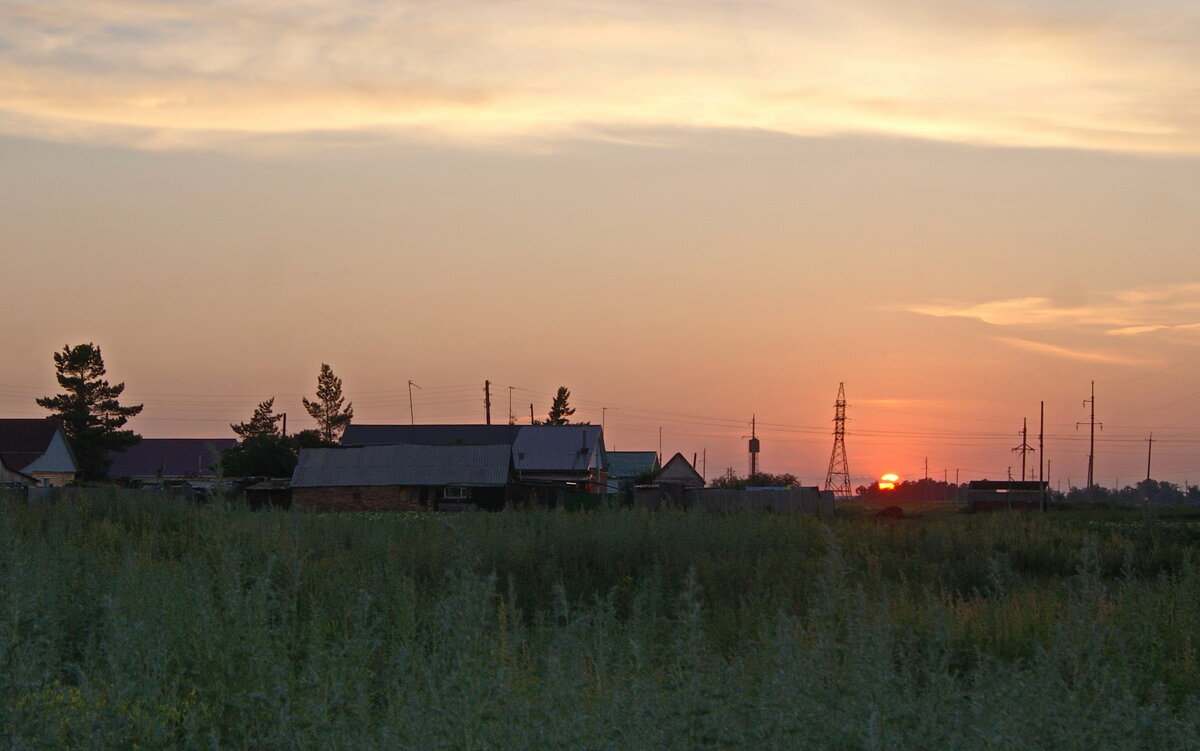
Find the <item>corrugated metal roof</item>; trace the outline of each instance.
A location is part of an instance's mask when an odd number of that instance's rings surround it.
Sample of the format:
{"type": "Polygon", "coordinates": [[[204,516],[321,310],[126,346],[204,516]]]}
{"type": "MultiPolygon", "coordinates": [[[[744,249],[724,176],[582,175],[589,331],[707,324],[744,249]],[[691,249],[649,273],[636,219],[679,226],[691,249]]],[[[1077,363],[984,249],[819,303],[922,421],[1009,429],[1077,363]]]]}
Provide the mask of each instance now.
{"type": "Polygon", "coordinates": [[[292,479],[292,487],[405,486],[504,486],[508,481],[510,454],[508,445],[460,446],[427,446],[400,444],[343,448],[302,449],[292,479]]]}
{"type": "Polygon", "coordinates": [[[431,446],[512,444],[521,427],[513,425],[390,425],[350,424],[344,432],[341,441],[342,446],[402,444],[431,446]]]}
{"type": "Polygon", "coordinates": [[[136,444],[120,452],[109,452],[110,466],[108,472],[109,477],[154,477],[160,475],[168,477],[180,477],[189,475],[210,477],[216,475],[211,467],[224,451],[236,445],[237,440],[232,438],[190,439],[151,439],[143,438],[136,444]]]}
{"type": "Polygon", "coordinates": [[[342,446],[393,445],[397,444],[452,447],[456,446],[511,445],[513,466],[522,471],[575,471],[607,468],[603,444],[603,432],[599,425],[546,426],[482,425],[352,425],[348,426],[342,437],[342,446]]]}
{"type": "Polygon", "coordinates": [[[610,479],[621,478],[632,478],[642,473],[654,471],[657,461],[657,453],[653,451],[608,451],[606,454],[608,462],[608,475],[610,479]]]}
{"type": "Polygon", "coordinates": [[[604,467],[602,432],[600,426],[590,425],[569,426],[525,426],[521,428],[512,447],[513,463],[516,469],[523,471],[570,471],[604,467]]]}

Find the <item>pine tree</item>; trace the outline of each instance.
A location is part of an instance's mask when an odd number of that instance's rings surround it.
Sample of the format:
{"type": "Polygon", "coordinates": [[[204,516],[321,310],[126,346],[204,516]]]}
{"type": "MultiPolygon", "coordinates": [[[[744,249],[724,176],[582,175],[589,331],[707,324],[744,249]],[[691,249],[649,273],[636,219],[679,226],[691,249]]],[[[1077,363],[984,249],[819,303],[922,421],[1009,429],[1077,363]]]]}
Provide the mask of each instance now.
{"type": "Polygon", "coordinates": [[[239,443],[223,452],[221,458],[222,474],[231,477],[289,477],[296,464],[295,440],[281,434],[278,424],[284,416],[273,414],[273,397],[260,403],[255,409],[249,421],[231,425],[232,430],[241,438],[239,443]]]}
{"type": "Polygon", "coordinates": [[[546,420],[541,424],[546,425],[555,425],[559,426],[571,424],[568,418],[574,414],[576,410],[569,406],[568,402],[570,395],[570,391],[564,386],[560,386],[554,398],[546,420]]]}
{"type": "Polygon", "coordinates": [[[255,409],[250,421],[230,425],[232,430],[243,439],[264,437],[277,435],[280,431],[276,424],[282,419],[282,415],[274,415],[273,410],[274,397],[259,403],[255,409]]]}
{"type": "Polygon", "coordinates": [[[346,403],[342,393],[342,380],[335,375],[328,364],[323,363],[318,377],[317,398],[313,401],[303,398],[303,406],[318,425],[317,429],[321,439],[331,444],[337,443],[353,416],[352,403],[346,403]]]}
{"type": "Polygon", "coordinates": [[[64,430],[78,462],[82,479],[99,479],[105,476],[108,466],[107,452],[121,451],[137,443],[141,437],[131,430],[121,430],[128,419],[140,413],[144,405],[121,406],[119,399],[125,388],[125,383],[111,384],[103,378],[106,372],[100,348],[93,343],[73,346],[64,345],[63,351],[53,354],[57,381],[66,393],[36,399],[37,404],[55,413],[63,422],[64,430]]]}

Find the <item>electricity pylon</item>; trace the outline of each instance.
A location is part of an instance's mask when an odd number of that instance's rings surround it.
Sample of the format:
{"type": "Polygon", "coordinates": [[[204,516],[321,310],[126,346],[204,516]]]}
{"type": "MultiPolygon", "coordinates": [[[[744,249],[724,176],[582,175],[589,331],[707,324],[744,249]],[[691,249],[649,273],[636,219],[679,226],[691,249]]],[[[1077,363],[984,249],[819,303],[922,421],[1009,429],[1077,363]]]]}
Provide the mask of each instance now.
{"type": "Polygon", "coordinates": [[[844,436],[845,438],[846,403],[844,389],[844,383],[839,383],[839,388],[837,400],[835,404],[834,433],[834,442],[824,487],[828,491],[833,491],[836,497],[849,498],[852,494],[844,436]]]}

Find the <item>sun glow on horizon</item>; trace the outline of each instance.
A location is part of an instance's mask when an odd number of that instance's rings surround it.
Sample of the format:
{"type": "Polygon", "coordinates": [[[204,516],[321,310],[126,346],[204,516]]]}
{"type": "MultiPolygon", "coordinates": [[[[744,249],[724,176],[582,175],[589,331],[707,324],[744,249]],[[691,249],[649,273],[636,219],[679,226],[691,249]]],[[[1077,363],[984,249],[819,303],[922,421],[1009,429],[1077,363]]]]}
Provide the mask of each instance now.
{"type": "Polygon", "coordinates": [[[886,473],[881,476],[878,482],[878,486],[880,490],[893,490],[900,479],[898,475],[893,473],[886,473]]]}

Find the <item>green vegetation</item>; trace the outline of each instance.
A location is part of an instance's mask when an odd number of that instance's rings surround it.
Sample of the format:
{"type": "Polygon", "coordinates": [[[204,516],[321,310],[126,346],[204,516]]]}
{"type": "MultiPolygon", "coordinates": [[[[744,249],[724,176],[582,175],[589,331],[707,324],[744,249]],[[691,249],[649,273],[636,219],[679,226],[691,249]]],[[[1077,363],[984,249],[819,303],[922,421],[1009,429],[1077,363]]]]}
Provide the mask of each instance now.
{"type": "Polygon", "coordinates": [[[512,748],[1151,749],[1200,747],[1200,576],[1193,553],[1200,542],[1200,517],[1124,511],[973,515],[945,513],[896,522],[842,515],[829,525],[804,517],[603,511],[571,514],[540,511],[452,515],[328,515],[228,510],[112,494],[31,507],[7,501],[0,514],[0,731],[13,748],[512,748]]]}
{"type": "Polygon", "coordinates": [[[63,393],[35,399],[38,405],[52,412],[52,416],[62,420],[64,432],[69,440],[78,464],[80,480],[102,479],[108,471],[108,451],[122,451],[138,443],[141,437],[131,430],[122,429],[128,420],[142,411],[144,405],[121,405],[120,400],[125,388],[125,383],[111,384],[102,377],[107,373],[100,348],[93,343],[65,346],[53,355],[57,381],[63,393]]]}

